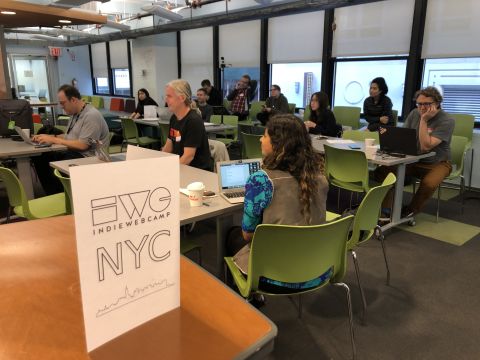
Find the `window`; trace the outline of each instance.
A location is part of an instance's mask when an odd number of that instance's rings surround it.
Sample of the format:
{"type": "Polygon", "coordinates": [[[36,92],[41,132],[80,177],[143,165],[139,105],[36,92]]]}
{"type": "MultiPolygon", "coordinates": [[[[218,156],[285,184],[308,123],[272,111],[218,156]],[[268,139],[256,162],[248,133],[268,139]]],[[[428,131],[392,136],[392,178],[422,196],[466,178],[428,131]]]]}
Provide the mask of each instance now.
{"type": "Polygon", "coordinates": [[[244,74],[248,74],[251,79],[251,89],[254,93],[254,100],[259,100],[259,87],[260,69],[257,67],[237,67],[239,68],[231,67],[226,67],[223,72],[223,87],[222,85],[223,92],[223,96],[226,98],[229,93],[234,90],[237,83],[244,74]]]}
{"type": "Polygon", "coordinates": [[[113,79],[114,95],[121,96],[130,96],[131,92],[130,81],[130,76],[128,68],[124,69],[112,69],[113,73],[113,79]]]}
{"type": "Polygon", "coordinates": [[[384,77],[389,88],[388,96],[392,101],[393,105],[393,109],[398,110],[400,116],[402,110],[406,64],[406,59],[392,60],[374,60],[342,61],[336,61],[335,78],[334,101],[334,106],[354,106],[361,107],[363,112],[363,102],[365,98],[369,96],[369,88],[371,80],[377,77],[384,77]]]}
{"type": "Polygon", "coordinates": [[[475,121],[480,123],[480,58],[448,58],[444,59],[427,59],[425,63],[422,86],[435,86],[440,90],[444,98],[442,106],[445,111],[455,113],[460,113],[471,114],[475,116],[475,121]]]}
{"type": "Polygon", "coordinates": [[[108,79],[107,77],[96,77],[95,80],[95,93],[98,94],[110,94],[108,79]]]}
{"type": "Polygon", "coordinates": [[[304,107],[308,106],[312,94],[320,90],[322,65],[321,63],[290,63],[288,64],[272,64],[271,71],[271,85],[275,84],[280,86],[282,92],[287,98],[289,103],[295,103],[297,107],[304,107]]]}

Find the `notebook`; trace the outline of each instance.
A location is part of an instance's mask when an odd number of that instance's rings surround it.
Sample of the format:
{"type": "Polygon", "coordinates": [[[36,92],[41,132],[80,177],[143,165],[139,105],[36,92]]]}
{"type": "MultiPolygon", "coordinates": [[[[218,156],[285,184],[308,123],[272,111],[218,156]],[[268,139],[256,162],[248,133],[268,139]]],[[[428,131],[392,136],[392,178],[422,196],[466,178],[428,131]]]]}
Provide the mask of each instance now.
{"type": "Polygon", "coordinates": [[[381,151],[395,156],[416,155],[420,154],[417,144],[417,134],[416,129],[408,128],[403,128],[392,126],[381,126],[379,129],[379,135],[380,149],[381,151]]]}
{"type": "Polygon", "coordinates": [[[44,143],[42,144],[38,142],[34,141],[28,137],[26,135],[20,127],[16,126],[14,128],[17,133],[22,139],[25,143],[36,146],[42,145],[42,147],[47,147],[51,146],[51,143],[44,143]]]}
{"type": "Polygon", "coordinates": [[[245,185],[248,178],[253,173],[261,169],[261,159],[246,159],[244,160],[238,160],[217,162],[217,172],[219,181],[220,195],[229,202],[233,204],[244,202],[245,190],[245,185]]]}

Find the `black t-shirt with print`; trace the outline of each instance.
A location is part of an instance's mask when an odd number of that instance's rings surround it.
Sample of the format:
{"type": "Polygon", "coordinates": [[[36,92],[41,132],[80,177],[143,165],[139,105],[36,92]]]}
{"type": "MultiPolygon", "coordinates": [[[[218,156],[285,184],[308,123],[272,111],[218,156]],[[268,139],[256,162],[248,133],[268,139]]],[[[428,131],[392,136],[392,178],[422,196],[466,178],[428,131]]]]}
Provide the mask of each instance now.
{"type": "Polygon", "coordinates": [[[172,142],[173,146],[173,153],[182,156],[185,147],[189,147],[196,148],[194,159],[191,161],[190,166],[206,170],[211,170],[211,158],[207,136],[202,118],[195,110],[191,110],[184,118],[179,121],[175,115],[172,115],[170,122],[169,138],[172,142]]]}

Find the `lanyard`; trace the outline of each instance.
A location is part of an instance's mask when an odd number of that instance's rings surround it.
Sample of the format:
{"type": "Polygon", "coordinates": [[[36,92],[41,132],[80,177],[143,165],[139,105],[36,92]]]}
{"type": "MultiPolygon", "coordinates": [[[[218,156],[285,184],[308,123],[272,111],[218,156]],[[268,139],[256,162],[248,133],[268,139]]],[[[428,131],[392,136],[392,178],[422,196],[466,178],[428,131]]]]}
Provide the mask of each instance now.
{"type": "Polygon", "coordinates": [[[73,118],[72,116],[72,120],[69,127],[68,128],[66,134],[69,134],[70,130],[71,131],[78,120],[86,105],[85,103],[79,113],[75,114],[73,118]]]}

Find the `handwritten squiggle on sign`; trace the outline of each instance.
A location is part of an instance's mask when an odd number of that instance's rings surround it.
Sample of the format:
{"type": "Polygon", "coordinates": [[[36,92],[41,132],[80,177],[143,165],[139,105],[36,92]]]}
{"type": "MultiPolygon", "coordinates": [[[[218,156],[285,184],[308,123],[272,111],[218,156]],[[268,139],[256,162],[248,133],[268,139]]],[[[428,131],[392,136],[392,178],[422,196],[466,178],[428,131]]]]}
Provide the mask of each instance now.
{"type": "Polygon", "coordinates": [[[131,292],[127,286],[125,286],[124,293],[123,295],[119,297],[113,302],[109,305],[106,305],[102,308],[97,311],[96,316],[97,318],[107,314],[120,308],[128,304],[155,293],[166,289],[174,285],[174,283],[169,283],[167,279],[164,279],[159,281],[154,281],[145,285],[145,286],[136,288],[131,292]]]}

